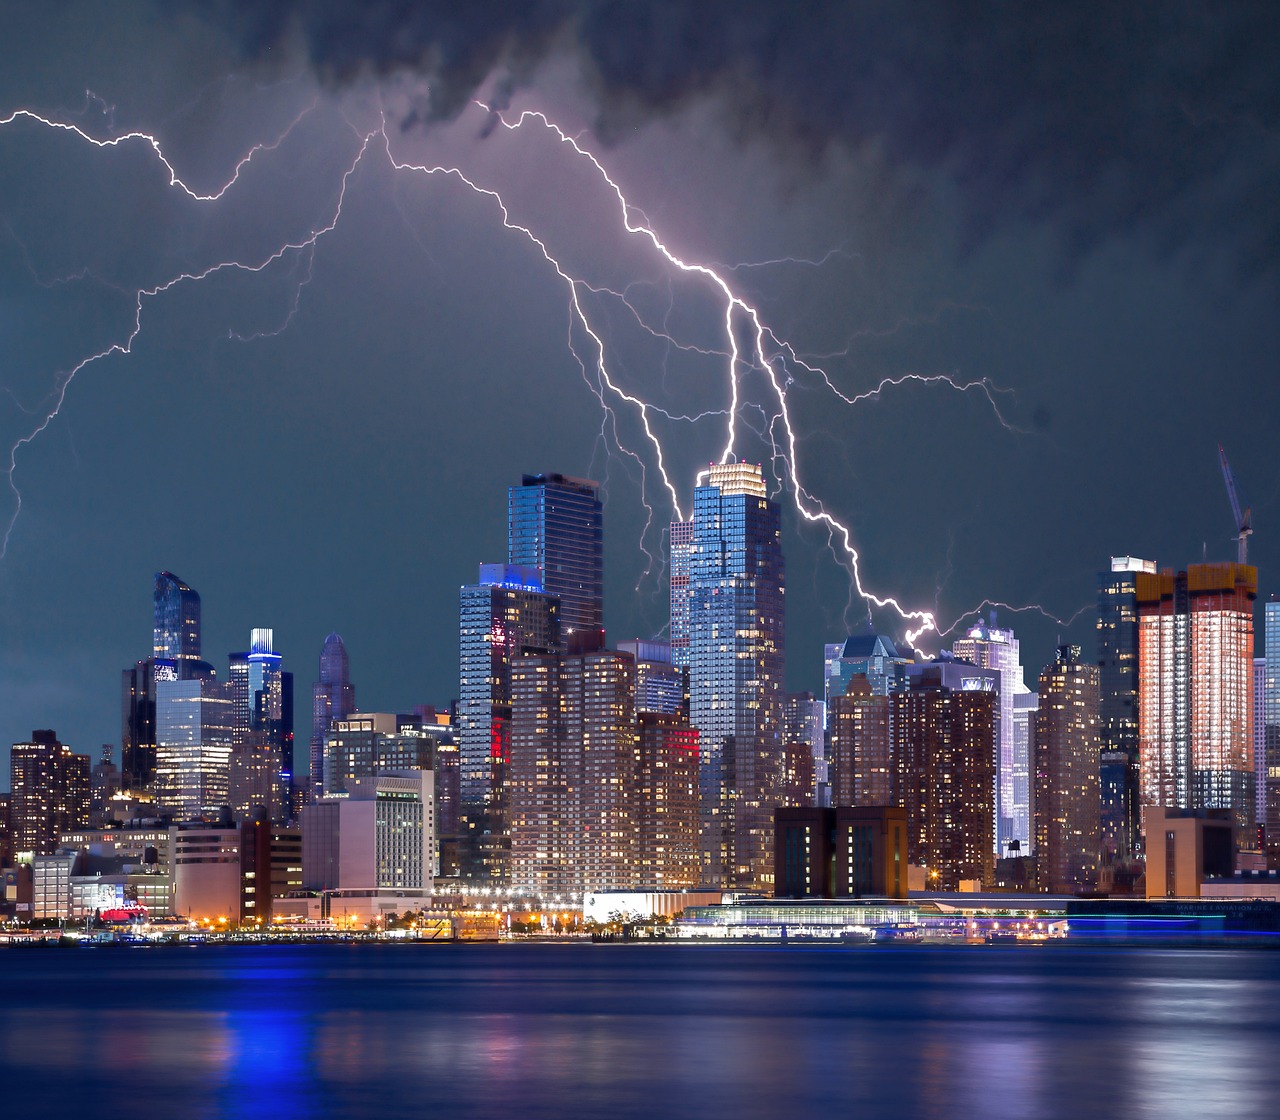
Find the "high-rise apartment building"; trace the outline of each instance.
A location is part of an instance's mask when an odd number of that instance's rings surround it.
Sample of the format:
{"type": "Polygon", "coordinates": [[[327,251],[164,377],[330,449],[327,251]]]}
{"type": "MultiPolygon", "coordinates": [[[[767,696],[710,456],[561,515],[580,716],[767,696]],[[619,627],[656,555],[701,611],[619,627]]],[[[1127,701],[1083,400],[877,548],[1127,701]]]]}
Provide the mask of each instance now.
{"type": "Polygon", "coordinates": [[[888,694],[875,692],[869,678],[861,673],[848,678],[843,695],[832,696],[828,712],[828,726],[831,743],[831,785],[833,806],[886,806],[894,803],[894,769],[891,745],[890,698],[888,694]]]}
{"type": "Polygon", "coordinates": [[[892,745],[894,760],[894,803],[907,810],[909,862],[925,867],[929,889],[958,890],[963,883],[991,884],[994,870],[995,794],[1000,672],[959,661],[940,660],[908,669],[908,690],[892,694],[892,745]]]}
{"type": "Polygon", "coordinates": [[[509,872],[510,841],[506,819],[506,770],[510,760],[511,668],[517,658],[530,654],[551,654],[561,649],[560,599],[544,591],[536,568],[481,564],[479,583],[460,589],[460,673],[458,715],[458,742],[460,754],[460,831],[459,856],[463,878],[480,883],[506,883],[509,872]]]}
{"type": "Polygon", "coordinates": [[[783,769],[778,806],[809,806],[818,804],[820,792],[826,785],[828,776],[825,749],[825,704],[810,691],[785,694],[783,712],[783,769]]]}
{"type": "Polygon", "coordinates": [[[15,853],[31,852],[37,855],[51,855],[58,848],[60,834],[88,826],[90,802],[90,756],[76,754],[58,739],[54,730],[33,730],[31,741],[12,744],[10,755],[10,791],[8,813],[11,851],[15,853]]]}
{"type": "Polygon", "coordinates": [[[231,757],[235,723],[235,699],[230,685],[206,677],[186,680],[158,680],[156,687],[157,756],[155,786],[157,807],[181,821],[191,821],[221,812],[230,802],[231,757]]]}
{"type": "Polygon", "coordinates": [[[1280,866],[1280,602],[1273,597],[1264,607],[1265,674],[1264,689],[1264,766],[1265,776],[1264,801],[1265,809],[1262,821],[1270,866],[1280,866]]]}
{"type": "Polygon", "coordinates": [[[1059,646],[1054,662],[1046,666],[1039,676],[1039,706],[1036,716],[1034,743],[1034,798],[1037,872],[1041,888],[1051,892],[1078,893],[1096,887],[1100,841],[1099,784],[1099,668],[1082,662],[1080,646],[1059,646]]]}
{"type": "Polygon", "coordinates": [[[557,474],[524,475],[520,485],[508,488],[508,565],[538,570],[542,591],[560,600],[561,649],[565,649],[570,635],[585,631],[594,632],[603,629],[603,543],[602,510],[597,483],[557,474]]]}
{"type": "MultiPolygon", "coordinates": [[[[690,720],[700,733],[703,884],[770,890],[773,873],[773,810],[781,795],[783,759],[784,573],[778,506],[769,499],[760,466],[734,463],[710,466],[695,490],[685,603],[678,601],[673,583],[673,620],[687,609],[690,682],[690,720]]],[[[679,577],[684,561],[673,555],[673,580],[679,577]]],[[[687,530],[672,529],[672,541],[685,541],[687,530]]],[[[673,627],[673,653],[681,634],[673,627]]]]}
{"type": "Polygon", "coordinates": [[[995,612],[991,613],[989,624],[978,623],[952,645],[953,654],[978,666],[996,671],[1000,680],[997,725],[999,749],[996,797],[997,829],[996,842],[998,854],[1027,853],[1035,840],[1031,826],[1030,741],[1030,709],[1018,703],[1016,698],[1029,693],[1020,661],[1019,642],[1012,630],[997,628],[995,612]]]}
{"type": "Polygon", "coordinates": [[[293,821],[295,814],[293,763],[294,739],[293,675],[282,669],[282,656],[274,650],[272,629],[256,628],[251,631],[250,650],[230,655],[229,682],[233,699],[233,745],[230,780],[230,806],[241,819],[252,815],[258,807],[266,810],[269,819],[281,824],[293,821]]]}
{"type": "Polygon", "coordinates": [[[1139,572],[1136,580],[1139,621],[1139,747],[1142,804],[1182,809],[1227,809],[1233,812],[1239,846],[1253,846],[1256,809],[1252,717],[1253,606],[1257,585],[1256,567],[1233,563],[1191,565],[1184,571],[1139,572]]]}
{"type": "Polygon", "coordinates": [[[332,631],[325,639],[319,658],[318,679],[313,686],[312,724],[309,751],[310,783],[313,799],[324,794],[324,754],[326,741],[332,722],[345,718],[356,710],[355,688],[350,679],[348,654],[341,636],[332,631]]]}
{"type": "Polygon", "coordinates": [[[1111,558],[1110,570],[1098,574],[1097,662],[1100,676],[1101,790],[1102,857],[1109,863],[1123,862],[1138,856],[1140,834],[1138,744],[1138,682],[1139,677],[1137,583],[1138,573],[1156,574],[1156,562],[1126,556],[1111,558]]]}

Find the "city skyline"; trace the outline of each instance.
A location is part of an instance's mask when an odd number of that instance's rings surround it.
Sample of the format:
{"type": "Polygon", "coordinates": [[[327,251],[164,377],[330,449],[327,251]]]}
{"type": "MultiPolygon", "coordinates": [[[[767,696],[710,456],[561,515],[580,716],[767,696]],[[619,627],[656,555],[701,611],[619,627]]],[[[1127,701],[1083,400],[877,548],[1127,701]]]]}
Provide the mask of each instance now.
{"type": "MultiPolygon", "coordinates": [[[[1241,10],[1136,22],[1094,37],[1082,12],[1053,27],[1011,16],[1004,33],[834,8],[773,27],[767,12],[717,60],[672,29],[635,28],[618,42],[663,62],[653,87],[600,47],[588,27],[571,27],[510,90],[512,110],[546,110],[592,153],[681,255],[720,268],[810,365],[818,359],[845,396],[872,391],[886,379],[951,377],[993,393],[911,380],[847,408],[793,363],[797,456],[861,551],[866,586],[952,621],[990,597],[1067,618],[1093,603],[1095,574],[1112,554],[1141,555],[1169,567],[1230,558],[1232,520],[1215,459],[1221,441],[1254,514],[1253,553],[1265,602],[1280,570],[1280,488],[1266,438],[1280,398],[1271,364],[1277,341],[1276,204],[1264,185],[1276,162],[1269,27],[1241,10]],[[755,88],[741,79],[759,43],[778,40],[780,51],[755,88]],[[1072,58],[1069,68],[1008,67],[1009,59],[1072,58]],[[1123,34],[1123,67],[1099,45],[1123,34]],[[870,73],[902,96],[886,99],[865,84],[870,73]]],[[[621,437],[642,459],[621,456],[565,339],[566,302],[553,269],[456,180],[413,178],[372,155],[350,177],[344,221],[311,252],[291,252],[272,269],[151,300],[137,345],[78,374],[55,421],[18,451],[14,483],[23,498],[0,568],[0,693],[12,742],[50,725],[81,753],[116,737],[117,683],[97,665],[128,666],[146,655],[146,573],[180,571],[205,598],[205,657],[218,664],[252,625],[270,625],[295,672],[306,673],[328,632],[344,635],[368,711],[449,698],[456,588],[474,579],[474,560],[502,556],[502,491],[530,470],[600,479],[605,507],[605,595],[611,641],[660,633],[667,607],[659,547],[672,510],[634,412],[620,412],[621,437]]],[[[292,70],[263,68],[265,39],[193,5],[190,24],[173,24],[139,2],[110,15],[74,4],[68,19],[27,12],[0,49],[0,121],[25,108],[103,137],[152,128],[196,193],[216,191],[252,144],[265,144],[222,203],[198,203],[171,186],[145,142],[103,150],[23,116],[0,127],[0,158],[13,173],[0,192],[0,284],[11,363],[0,431],[10,442],[30,431],[65,371],[132,321],[128,292],[226,252],[259,253],[325,219],[355,153],[349,120],[368,121],[369,92],[324,69],[335,43],[310,26],[292,70]]],[[[648,322],[662,322],[670,293],[682,344],[716,349],[717,314],[618,236],[616,200],[548,133],[507,134],[466,99],[502,91],[501,51],[473,89],[459,74],[384,58],[373,14],[349,38],[347,60],[365,58],[395,121],[396,158],[465,165],[499,190],[597,290],[581,297],[617,328],[605,290],[626,290],[648,322]],[[422,103],[432,82],[456,95],[445,105],[422,103]]],[[[779,501],[788,562],[788,690],[816,689],[821,645],[860,630],[862,607],[819,532],[779,501]]],[[[727,384],[681,349],[629,334],[612,340],[624,386],[678,412],[723,411],[727,384]]],[[[679,502],[688,506],[697,472],[723,451],[723,417],[669,426],[657,413],[679,502]]],[[[1062,640],[1091,646],[1088,609],[1070,626],[1001,608],[1033,672],[1062,640]]],[[[735,454],[786,480],[761,427],[762,372],[744,373],[735,454]]],[[[892,611],[878,611],[876,631],[902,636],[892,611]]],[[[464,39],[492,45],[491,32],[464,25],[464,39]]]]}

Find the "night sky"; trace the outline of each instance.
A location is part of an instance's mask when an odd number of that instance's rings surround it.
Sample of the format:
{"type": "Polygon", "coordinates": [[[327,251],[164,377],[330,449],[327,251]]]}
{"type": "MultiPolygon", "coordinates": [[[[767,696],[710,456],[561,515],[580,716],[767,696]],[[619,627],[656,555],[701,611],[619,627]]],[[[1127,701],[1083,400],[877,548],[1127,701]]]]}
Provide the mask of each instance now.
{"type": "MultiPolygon", "coordinates": [[[[504,228],[498,203],[454,176],[395,170],[389,159],[458,169],[531,230],[579,283],[579,304],[605,344],[610,375],[622,391],[696,422],[649,413],[686,511],[696,470],[721,456],[729,395],[723,298],[707,280],[675,270],[644,239],[626,235],[617,198],[592,166],[524,110],[543,111],[594,155],[674,255],[715,269],[796,356],[777,363],[794,432],[801,484],[853,531],[867,588],[937,613],[944,628],[989,599],[1045,611],[1000,612],[1021,636],[1030,685],[1060,635],[1091,647],[1096,575],[1112,554],[1132,554],[1174,565],[1234,557],[1233,523],[1216,456],[1224,443],[1255,522],[1262,595],[1280,590],[1280,19],[1268,4],[1014,6],[998,17],[988,4],[518,3],[3,3],[0,120],[22,108],[103,140],[137,129],[155,135],[176,174],[195,194],[213,195],[254,145],[264,145],[218,201],[193,200],[144,140],[103,147],[21,116],[0,127],[0,440],[17,449],[12,491],[0,490],[0,526],[14,518],[0,569],[0,744],[27,737],[34,727],[93,754],[119,737],[119,671],[149,653],[152,572],[175,571],[202,594],[205,656],[224,672],[227,653],[269,625],[297,681],[299,741],[305,743],[317,655],[329,630],[345,636],[361,708],[447,703],[457,693],[457,588],[505,552],[506,487],[539,470],[601,481],[606,498],[606,621],[612,641],[661,632],[668,620],[663,531],[673,509],[634,407],[606,394],[616,419],[601,412],[594,343],[570,310],[569,287],[526,235],[504,228]],[[262,269],[229,268],[142,298],[141,326],[129,351],[68,372],[90,355],[131,339],[138,294],[228,260],[262,269]],[[845,405],[824,381],[849,398],[906,375],[946,375],[969,390],[914,379],[845,405]]],[[[761,370],[741,366],[735,454],[765,465],[784,501],[789,687],[820,690],[822,644],[863,628],[868,614],[821,528],[799,523],[782,458],[777,400],[761,370]]],[[[901,636],[893,610],[876,610],[880,629],[901,636]]]]}

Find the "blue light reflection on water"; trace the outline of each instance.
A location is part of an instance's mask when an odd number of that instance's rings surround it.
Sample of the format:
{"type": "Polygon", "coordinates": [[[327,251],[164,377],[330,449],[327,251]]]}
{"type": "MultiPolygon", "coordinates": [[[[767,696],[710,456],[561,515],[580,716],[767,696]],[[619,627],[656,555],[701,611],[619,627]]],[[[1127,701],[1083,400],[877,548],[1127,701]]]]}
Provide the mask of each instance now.
{"type": "Polygon", "coordinates": [[[138,950],[8,950],[0,953],[0,1085],[13,1116],[67,1115],[130,1103],[148,1114],[196,1118],[232,1116],[594,1116],[803,1117],[851,1115],[910,1117],[1268,1117],[1280,1114],[1280,953],[1105,950],[1062,948],[558,946],[497,946],[289,946],[138,950]]]}

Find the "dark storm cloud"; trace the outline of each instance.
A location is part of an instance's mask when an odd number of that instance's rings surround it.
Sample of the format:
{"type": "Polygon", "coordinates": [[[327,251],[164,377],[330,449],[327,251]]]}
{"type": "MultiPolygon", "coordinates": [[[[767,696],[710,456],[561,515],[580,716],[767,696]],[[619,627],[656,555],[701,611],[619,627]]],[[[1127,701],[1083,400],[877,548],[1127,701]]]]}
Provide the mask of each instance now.
{"type": "Polygon", "coordinates": [[[1245,274],[1272,273],[1280,246],[1280,66],[1280,21],[1269,4],[1096,4],[992,6],[986,3],[782,4],[769,0],[693,3],[677,0],[547,0],[511,3],[371,2],[265,3],[259,0],[196,0],[256,58],[299,33],[320,76],[338,85],[368,74],[423,73],[432,83],[430,114],[449,118],[491,75],[518,87],[552,51],[577,51],[598,100],[600,136],[618,139],[633,125],[678,111],[697,99],[716,98],[738,136],[783,142],[789,155],[875,144],[899,167],[943,171],[958,188],[966,238],[972,245],[1012,220],[1053,223],[1069,261],[1112,235],[1142,229],[1160,253],[1224,241],[1245,274]]]}

